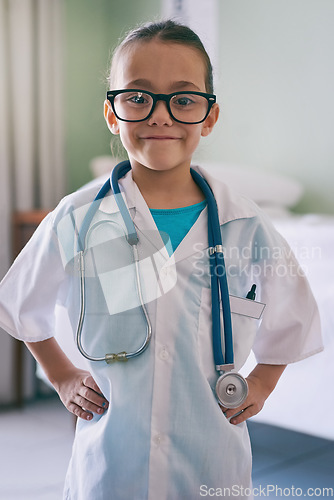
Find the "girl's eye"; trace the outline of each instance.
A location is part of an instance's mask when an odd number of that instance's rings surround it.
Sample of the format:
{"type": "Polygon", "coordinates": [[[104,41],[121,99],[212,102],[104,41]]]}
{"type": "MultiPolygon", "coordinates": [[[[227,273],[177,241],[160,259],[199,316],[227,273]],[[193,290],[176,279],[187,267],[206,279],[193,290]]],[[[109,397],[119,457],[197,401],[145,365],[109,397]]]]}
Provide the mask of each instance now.
{"type": "Polygon", "coordinates": [[[148,101],[146,97],[141,93],[137,93],[139,94],[134,94],[128,97],[127,101],[131,103],[139,105],[146,104],[148,103],[148,101]]]}
{"type": "Polygon", "coordinates": [[[181,107],[185,107],[190,105],[194,103],[194,102],[190,97],[186,96],[180,96],[174,100],[174,104],[181,107]]]}

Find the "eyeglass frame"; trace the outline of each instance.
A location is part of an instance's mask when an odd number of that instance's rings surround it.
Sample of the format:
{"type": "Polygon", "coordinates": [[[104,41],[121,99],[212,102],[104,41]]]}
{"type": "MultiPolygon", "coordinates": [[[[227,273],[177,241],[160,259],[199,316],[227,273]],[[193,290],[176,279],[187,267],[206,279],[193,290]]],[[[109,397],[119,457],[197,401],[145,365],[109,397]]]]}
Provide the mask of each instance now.
{"type": "Polygon", "coordinates": [[[210,112],[212,107],[216,102],[216,95],[212,94],[194,91],[180,91],[168,94],[157,94],[146,90],[140,89],[123,89],[121,90],[115,90],[107,91],[107,99],[110,103],[112,107],[114,113],[117,119],[126,122],[141,122],[145,121],[151,117],[158,101],[164,101],[168,110],[169,114],[173,120],[179,123],[188,124],[198,124],[203,122],[208,116],[210,112]],[[127,120],[120,117],[117,115],[114,104],[114,100],[117,95],[128,92],[141,92],[150,96],[151,96],[153,101],[151,110],[148,115],[144,118],[139,120],[127,120]],[[202,120],[195,122],[188,122],[177,119],[174,117],[170,107],[170,101],[174,96],[186,94],[197,95],[202,96],[206,98],[208,103],[208,108],[205,116],[202,120]]]}

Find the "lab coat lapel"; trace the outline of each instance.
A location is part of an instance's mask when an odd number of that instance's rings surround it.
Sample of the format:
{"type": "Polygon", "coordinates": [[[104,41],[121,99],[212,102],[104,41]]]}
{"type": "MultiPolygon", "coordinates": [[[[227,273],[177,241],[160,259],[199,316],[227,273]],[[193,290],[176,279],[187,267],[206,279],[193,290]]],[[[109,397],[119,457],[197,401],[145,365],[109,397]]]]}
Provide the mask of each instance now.
{"type": "Polygon", "coordinates": [[[194,225],[193,225],[189,231],[185,236],[176,249],[174,253],[175,262],[178,262],[200,252],[202,253],[204,250],[208,248],[208,232],[207,207],[200,213],[200,214],[194,225]]]}
{"type": "Polygon", "coordinates": [[[152,245],[156,248],[166,261],[169,260],[170,257],[156,225],[152,215],[147,204],[140,191],[136,183],[132,180],[133,190],[133,195],[134,197],[133,202],[136,208],[134,216],[133,221],[138,231],[144,233],[149,238],[152,245]],[[154,233],[154,239],[150,238],[150,232],[153,236],[154,233]]]}
{"type": "MultiPolygon", "coordinates": [[[[231,191],[227,185],[211,176],[203,169],[197,166],[192,166],[192,168],[202,175],[208,182],[213,192],[217,204],[219,220],[221,226],[233,220],[253,217],[258,215],[258,210],[255,204],[250,200],[243,199],[241,204],[240,195],[231,191]]],[[[193,226],[183,239],[176,249],[174,254],[176,262],[202,251],[208,248],[208,212],[206,207],[202,212],[193,226]]]]}
{"type": "MultiPolygon", "coordinates": [[[[175,263],[180,261],[192,255],[202,251],[208,247],[207,222],[207,208],[205,208],[193,226],[183,239],[176,249],[172,256],[169,256],[166,248],[163,244],[159,245],[160,249],[163,247],[166,260],[172,258],[175,263]]],[[[134,182],[134,188],[135,204],[136,208],[134,220],[135,225],[141,230],[146,231],[158,231],[152,215],[139,189],[134,182]]],[[[157,249],[159,247],[155,245],[157,249]]]]}

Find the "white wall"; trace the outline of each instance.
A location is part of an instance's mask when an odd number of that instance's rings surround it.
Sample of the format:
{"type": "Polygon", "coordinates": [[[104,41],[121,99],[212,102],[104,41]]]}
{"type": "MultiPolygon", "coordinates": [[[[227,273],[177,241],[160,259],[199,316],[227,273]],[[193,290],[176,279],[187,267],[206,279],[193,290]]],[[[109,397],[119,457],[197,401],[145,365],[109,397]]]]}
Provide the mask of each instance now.
{"type": "Polygon", "coordinates": [[[220,121],[212,137],[202,143],[199,157],[205,159],[250,165],[269,171],[276,171],[290,174],[304,183],[306,192],[297,210],[334,213],[334,101],[334,0],[219,0],[219,64],[216,90],[221,108],[220,121]]]}

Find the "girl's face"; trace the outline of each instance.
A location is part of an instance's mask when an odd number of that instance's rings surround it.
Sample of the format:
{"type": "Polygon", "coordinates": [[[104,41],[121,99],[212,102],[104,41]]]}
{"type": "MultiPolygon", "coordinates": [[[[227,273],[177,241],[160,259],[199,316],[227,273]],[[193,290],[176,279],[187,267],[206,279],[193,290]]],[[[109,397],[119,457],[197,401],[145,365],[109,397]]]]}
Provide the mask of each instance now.
{"type": "MultiPolygon", "coordinates": [[[[175,168],[189,169],[192,156],[202,136],[208,135],[212,130],[218,118],[219,111],[218,104],[214,105],[205,121],[199,124],[184,124],[174,121],[169,114],[166,105],[163,101],[158,101],[151,117],[142,122],[126,122],[118,120],[113,112],[109,101],[105,101],[105,118],[112,133],[119,134],[123,145],[126,149],[133,169],[144,167],[157,171],[163,171],[175,168]]],[[[206,69],[204,61],[199,51],[191,47],[174,43],[167,43],[156,40],[152,40],[148,42],[136,42],[119,59],[116,70],[117,75],[114,84],[114,89],[134,89],[147,90],[152,92],[169,94],[178,91],[193,91],[206,92],[206,69]]]]}

